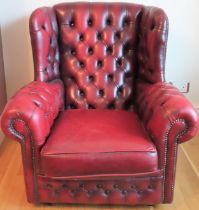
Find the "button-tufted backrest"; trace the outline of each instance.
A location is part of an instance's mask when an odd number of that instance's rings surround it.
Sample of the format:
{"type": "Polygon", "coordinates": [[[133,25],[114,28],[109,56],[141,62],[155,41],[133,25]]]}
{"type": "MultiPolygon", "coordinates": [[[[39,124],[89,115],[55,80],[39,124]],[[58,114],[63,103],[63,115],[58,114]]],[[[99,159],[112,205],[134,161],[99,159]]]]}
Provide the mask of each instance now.
{"type": "Polygon", "coordinates": [[[61,66],[61,73],[66,89],[66,104],[67,108],[114,108],[118,109],[123,108],[129,108],[132,102],[133,86],[133,82],[136,65],[136,51],[138,40],[138,35],[139,17],[142,9],[142,5],[127,4],[81,3],[66,3],[59,4],[54,7],[56,14],[58,23],[61,66]]]}
{"type": "Polygon", "coordinates": [[[164,72],[168,31],[168,20],[166,14],[160,8],[150,7],[128,3],[90,3],[86,2],[82,3],[65,3],[56,5],[53,7],[44,7],[36,9],[30,17],[30,32],[32,44],[35,72],[35,80],[45,82],[49,82],[58,78],[61,78],[65,86],[65,94],[66,108],[81,108],[86,109],[99,108],[122,109],[130,109],[134,100],[142,91],[143,86],[158,82],[164,81],[164,72]]]}

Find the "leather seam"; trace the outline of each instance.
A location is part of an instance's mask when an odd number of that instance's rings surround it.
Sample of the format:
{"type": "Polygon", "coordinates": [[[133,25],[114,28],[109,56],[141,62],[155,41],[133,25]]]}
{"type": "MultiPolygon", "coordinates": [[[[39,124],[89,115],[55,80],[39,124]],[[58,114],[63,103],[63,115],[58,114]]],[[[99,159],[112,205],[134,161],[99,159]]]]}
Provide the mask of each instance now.
{"type": "MultiPolygon", "coordinates": [[[[102,178],[99,180],[112,180],[110,181],[115,180],[121,180],[123,178],[141,179],[162,179],[162,175],[150,175],[152,176],[148,175],[144,176],[140,175],[142,177],[136,176],[130,175],[132,174],[122,176],[122,174],[119,175],[121,176],[114,176],[113,179],[108,176],[107,177],[105,176],[100,176],[100,175],[99,173],[97,177],[95,174],[93,175],[84,175],[86,176],[90,176],[89,178],[82,176],[83,177],[79,176],[75,176],[71,175],[73,176],[61,177],[50,177],[50,179],[55,180],[80,180],[82,179],[91,181],[89,180],[94,180],[96,179],[92,179],[96,176],[97,179],[102,178]],[[74,176],[75,178],[75,179],[73,178],[74,176]],[[91,179],[89,179],[90,177],[91,179]]],[[[44,178],[49,179],[49,177],[47,176],[38,174],[38,176],[44,178]]],[[[116,174],[110,174],[112,176],[116,174]]],[[[147,173],[151,173],[149,172],[144,172],[147,173]]]]}
{"type": "MultiPolygon", "coordinates": [[[[64,176],[60,177],[52,176],[49,178],[55,179],[61,179],[59,180],[66,179],[82,179],[105,178],[110,178],[115,177],[113,178],[124,177],[133,177],[137,178],[148,177],[158,177],[162,178],[163,176],[163,171],[162,169],[158,169],[154,171],[142,172],[143,173],[138,173],[120,174],[111,173],[107,174],[95,174],[79,175],[73,176],[75,175],[68,176],[64,176]],[[147,176],[146,174],[147,172],[147,176]]],[[[48,178],[50,177],[43,174],[37,174],[37,175],[43,177],[48,178]]]]}
{"type": "Polygon", "coordinates": [[[178,141],[181,136],[182,136],[187,132],[188,128],[187,124],[185,120],[181,118],[179,118],[177,119],[171,123],[165,134],[164,141],[164,149],[165,147],[164,154],[164,163],[163,176],[162,193],[162,200],[164,203],[165,199],[165,190],[164,185],[165,187],[166,170],[167,166],[168,152],[168,140],[170,132],[175,124],[178,122],[182,122],[185,123],[185,129],[177,135],[175,139],[174,140],[174,158],[173,162],[172,179],[171,192],[173,195],[174,185],[174,176],[175,172],[174,172],[176,164],[177,148],[178,141]]]}
{"type": "MultiPolygon", "coordinates": [[[[21,140],[22,152],[24,153],[23,156],[24,164],[24,168],[25,174],[27,171],[26,151],[25,140],[25,136],[18,132],[14,127],[14,123],[17,121],[22,122],[22,123],[27,131],[28,131],[32,153],[32,165],[33,175],[34,191],[34,195],[37,202],[38,200],[38,188],[36,179],[36,175],[35,158],[35,153],[33,139],[31,132],[31,130],[28,125],[24,120],[19,118],[14,118],[16,119],[11,120],[9,127],[9,131],[20,140],[21,140]]],[[[25,176],[25,181],[28,192],[29,190],[27,176],[26,174],[25,176]]],[[[31,192],[30,193],[31,195],[31,192]]]]}
{"type": "MultiPolygon", "coordinates": [[[[74,155],[72,154],[77,155],[77,154],[81,155],[85,155],[100,154],[112,154],[117,153],[115,154],[122,153],[128,153],[126,154],[131,153],[137,153],[141,152],[146,153],[157,153],[157,151],[135,151],[129,152],[131,151],[125,152],[126,151],[122,152],[99,152],[91,153],[87,152],[89,153],[84,152],[80,153],[63,153],[49,154],[44,154],[48,156],[64,155],[74,155]]],[[[41,153],[42,155],[42,152],[41,153]]]]}

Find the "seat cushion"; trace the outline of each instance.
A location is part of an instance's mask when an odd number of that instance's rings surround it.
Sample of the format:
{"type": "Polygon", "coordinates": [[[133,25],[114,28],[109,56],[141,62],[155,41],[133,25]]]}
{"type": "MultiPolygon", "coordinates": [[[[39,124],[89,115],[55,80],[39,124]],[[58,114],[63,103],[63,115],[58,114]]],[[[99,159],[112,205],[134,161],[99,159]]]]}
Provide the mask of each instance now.
{"type": "Polygon", "coordinates": [[[61,113],[59,117],[55,122],[50,135],[46,143],[41,151],[41,165],[42,171],[45,175],[54,177],[73,176],[104,174],[122,174],[152,172],[158,169],[158,158],[156,149],[154,145],[147,135],[135,112],[132,112],[120,110],[102,110],[98,109],[90,110],[77,110],[68,110],[61,113]]]}

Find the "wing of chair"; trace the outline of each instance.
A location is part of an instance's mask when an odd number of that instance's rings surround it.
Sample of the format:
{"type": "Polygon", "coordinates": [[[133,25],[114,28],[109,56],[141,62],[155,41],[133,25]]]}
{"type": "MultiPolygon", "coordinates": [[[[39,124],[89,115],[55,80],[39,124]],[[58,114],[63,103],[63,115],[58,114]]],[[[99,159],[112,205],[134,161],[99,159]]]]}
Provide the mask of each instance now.
{"type": "Polygon", "coordinates": [[[51,8],[47,7],[36,9],[30,18],[30,31],[33,53],[35,72],[35,81],[22,88],[10,100],[6,106],[1,118],[1,127],[7,136],[16,140],[21,144],[26,188],[28,201],[34,203],[72,203],[95,204],[124,204],[128,205],[145,204],[149,205],[172,202],[174,185],[176,160],[178,144],[191,139],[196,133],[198,129],[198,115],[192,106],[187,100],[176,88],[165,82],[164,73],[168,27],[168,21],[164,12],[158,8],[133,4],[113,3],[62,3],[51,8]]]}

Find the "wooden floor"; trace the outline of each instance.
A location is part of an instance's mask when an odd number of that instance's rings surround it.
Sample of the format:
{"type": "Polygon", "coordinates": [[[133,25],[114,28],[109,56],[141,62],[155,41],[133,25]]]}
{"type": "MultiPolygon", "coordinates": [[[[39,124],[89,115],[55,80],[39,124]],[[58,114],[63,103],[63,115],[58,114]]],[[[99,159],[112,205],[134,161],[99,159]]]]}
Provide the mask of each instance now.
{"type": "Polygon", "coordinates": [[[0,210],[25,210],[36,209],[41,210],[45,209],[56,210],[96,210],[100,209],[107,210],[123,210],[127,209],[138,210],[199,210],[199,135],[193,140],[188,142],[180,146],[178,155],[177,174],[176,180],[175,195],[173,204],[168,204],[153,206],[126,207],[122,206],[118,207],[114,206],[99,206],[101,207],[93,206],[62,205],[52,205],[54,206],[45,205],[35,206],[31,204],[27,203],[26,199],[24,186],[23,181],[23,176],[21,160],[20,151],[20,147],[18,143],[7,139],[1,144],[0,149],[0,210]]]}

